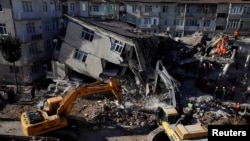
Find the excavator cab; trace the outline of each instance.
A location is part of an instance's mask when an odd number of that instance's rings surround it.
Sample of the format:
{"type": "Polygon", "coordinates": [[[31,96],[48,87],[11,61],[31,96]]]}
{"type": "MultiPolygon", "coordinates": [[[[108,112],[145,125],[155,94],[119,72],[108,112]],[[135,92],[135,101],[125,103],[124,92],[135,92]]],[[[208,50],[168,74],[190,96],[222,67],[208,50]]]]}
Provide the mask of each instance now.
{"type": "Polygon", "coordinates": [[[172,107],[168,107],[162,108],[164,107],[158,107],[158,122],[160,126],[162,123],[163,122],[168,122],[170,124],[174,124],[178,119],[178,113],[176,109],[172,107]]]}
{"type": "Polygon", "coordinates": [[[46,111],[48,115],[50,115],[55,114],[59,105],[59,104],[63,99],[63,97],[59,96],[55,97],[54,97],[47,99],[44,103],[44,104],[42,108],[42,110],[46,111]]]}

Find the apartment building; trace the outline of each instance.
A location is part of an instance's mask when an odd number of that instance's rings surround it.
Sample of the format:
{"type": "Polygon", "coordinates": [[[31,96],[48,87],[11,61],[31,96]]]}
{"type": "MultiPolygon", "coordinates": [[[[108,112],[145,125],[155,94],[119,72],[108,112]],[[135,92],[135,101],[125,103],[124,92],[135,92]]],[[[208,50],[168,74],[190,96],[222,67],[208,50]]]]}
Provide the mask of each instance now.
{"type": "Polygon", "coordinates": [[[206,34],[211,39],[216,33],[224,31],[230,34],[238,27],[241,31],[241,35],[249,35],[249,18],[250,16],[249,11],[250,1],[234,0],[230,0],[226,1],[220,0],[214,0],[210,1],[200,0],[191,1],[187,0],[164,0],[166,1],[158,0],[153,1],[149,0],[124,0],[126,7],[126,12],[127,22],[132,24],[140,30],[144,32],[155,33],[168,32],[173,36],[178,37],[190,34],[196,31],[201,31],[206,34]]]}
{"type": "Polygon", "coordinates": [[[45,76],[46,72],[45,69],[47,68],[51,58],[53,49],[55,44],[53,41],[55,35],[57,35],[59,26],[59,21],[62,17],[61,3],[57,0],[0,0],[0,35],[5,35],[10,34],[15,37],[20,39],[22,43],[21,47],[22,51],[22,55],[19,61],[16,62],[16,68],[13,68],[12,64],[5,61],[1,55],[0,58],[0,78],[1,82],[6,83],[15,83],[14,69],[16,69],[17,75],[17,80],[19,84],[26,84],[45,76]]]}
{"type": "Polygon", "coordinates": [[[67,2],[63,4],[64,13],[70,15],[70,16],[83,17],[98,17],[113,19],[119,19],[120,3],[116,0],[110,0],[106,1],[102,0],[68,0],[67,2]]]}

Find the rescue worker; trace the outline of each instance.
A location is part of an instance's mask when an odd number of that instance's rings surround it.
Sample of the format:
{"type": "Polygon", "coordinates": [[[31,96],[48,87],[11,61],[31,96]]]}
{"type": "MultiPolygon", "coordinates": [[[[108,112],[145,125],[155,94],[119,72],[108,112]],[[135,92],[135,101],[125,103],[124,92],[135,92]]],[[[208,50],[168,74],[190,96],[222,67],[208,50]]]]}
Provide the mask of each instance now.
{"type": "Polygon", "coordinates": [[[239,36],[239,29],[237,28],[234,32],[234,36],[235,40],[237,40],[239,36]]]}
{"type": "Polygon", "coordinates": [[[189,111],[188,115],[190,116],[188,117],[192,117],[193,113],[193,107],[194,109],[192,100],[189,100],[189,102],[187,106],[189,111]]]}
{"type": "Polygon", "coordinates": [[[225,86],[223,86],[222,91],[224,101],[225,100],[227,99],[227,90],[225,86]]]}
{"type": "Polygon", "coordinates": [[[241,112],[241,106],[239,102],[237,102],[236,104],[235,111],[237,115],[240,110],[241,112]]]}
{"type": "Polygon", "coordinates": [[[230,96],[230,99],[233,100],[235,96],[236,91],[235,93],[236,89],[235,91],[235,86],[232,86],[230,94],[231,98],[230,96]]]}

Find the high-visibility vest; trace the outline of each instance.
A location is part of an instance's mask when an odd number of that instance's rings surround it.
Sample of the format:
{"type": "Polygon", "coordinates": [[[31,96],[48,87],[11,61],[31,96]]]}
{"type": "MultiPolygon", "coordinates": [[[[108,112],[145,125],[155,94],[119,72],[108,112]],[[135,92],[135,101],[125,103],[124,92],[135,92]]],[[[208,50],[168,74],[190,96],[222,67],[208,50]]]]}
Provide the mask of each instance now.
{"type": "Polygon", "coordinates": [[[235,31],[234,32],[234,36],[239,36],[239,31],[237,30],[235,31]]]}
{"type": "Polygon", "coordinates": [[[193,110],[193,104],[192,103],[188,103],[188,108],[191,110],[193,110]]]}

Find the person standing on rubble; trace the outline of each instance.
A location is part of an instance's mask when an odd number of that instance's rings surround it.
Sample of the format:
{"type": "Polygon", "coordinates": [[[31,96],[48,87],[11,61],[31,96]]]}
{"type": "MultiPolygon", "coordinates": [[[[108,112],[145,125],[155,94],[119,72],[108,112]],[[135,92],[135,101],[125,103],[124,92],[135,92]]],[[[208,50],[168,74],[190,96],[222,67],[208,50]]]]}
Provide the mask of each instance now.
{"type": "Polygon", "coordinates": [[[230,94],[230,99],[233,100],[235,96],[236,90],[235,86],[232,86],[230,94]]]}
{"type": "Polygon", "coordinates": [[[237,40],[239,36],[240,35],[239,30],[237,27],[234,32],[234,36],[235,40],[237,40]]]}
{"type": "Polygon", "coordinates": [[[31,100],[33,100],[35,96],[35,92],[36,90],[40,90],[39,87],[39,82],[36,83],[35,82],[32,86],[31,91],[31,100]]]}
{"type": "Polygon", "coordinates": [[[222,91],[224,101],[225,100],[227,99],[227,90],[225,86],[223,86],[222,91]]]}
{"type": "Polygon", "coordinates": [[[187,107],[189,111],[188,116],[191,117],[192,117],[193,113],[194,109],[193,111],[194,108],[192,100],[189,100],[189,102],[187,106],[187,107]]]}

